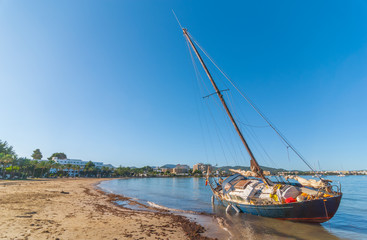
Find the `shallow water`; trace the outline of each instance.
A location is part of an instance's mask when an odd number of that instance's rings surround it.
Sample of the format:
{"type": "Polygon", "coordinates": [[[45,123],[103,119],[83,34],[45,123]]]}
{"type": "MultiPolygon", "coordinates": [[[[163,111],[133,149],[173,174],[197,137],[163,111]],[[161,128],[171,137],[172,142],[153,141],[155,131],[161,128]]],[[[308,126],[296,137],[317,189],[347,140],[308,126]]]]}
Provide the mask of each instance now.
{"type": "Polygon", "coordinates": [[[225,208],[217,203],[212,205],[210,200],[212,195],[210,188],[205,186],[205,179],[201,178],[143,178],[119,179],[103,182],[99,185],[103,190],[130,197],[147,204],[156,205],[173,209],[178,209],[188,211],[213,213],[217,215],[225,218],[230,227],[229,230],[233,235],[232,239],[237,239],[241,238],[246,239],[367,239],[367,176],[350,176],[342,177],[332,176],[327,178],[342,184],[343,197],[339,209],[333,218],[329,221],[320,225],[318,224],[311,224],[297,223],[266,218],[244,214],[237,214],[233,212],[225,213],[225,208]]]}

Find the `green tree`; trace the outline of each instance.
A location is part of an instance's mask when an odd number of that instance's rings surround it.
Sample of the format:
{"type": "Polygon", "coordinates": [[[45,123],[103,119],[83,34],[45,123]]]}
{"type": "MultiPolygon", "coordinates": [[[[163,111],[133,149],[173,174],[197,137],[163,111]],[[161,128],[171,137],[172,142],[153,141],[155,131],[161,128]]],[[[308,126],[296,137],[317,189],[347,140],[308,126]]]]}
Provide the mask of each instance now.
{"type": "Polygon", "coordinates": [[[108,167],[107,166],[103,166],[101,169],[101,173],[102,177],[110,177],[111,175],[112,170],[108,167]]]}
{"type": "Polygon", "coordinates": [[[142,168],[141,169],[144,173],[148,173],[153,172],[153,168],[149,166],[145,166],[142,168]]]}
{"type": "Polygon", "coordinates": [[[59,159],[67,159],[67,157],[65,153],[53,153],[48,159],[48,160],[52,160],[53,157],[55,157],[59,159]]]}
{"type": "Polygon", "coordinates": [[[81,167],[80,165],[76,165],[76,169],[78,172],[78,177],[80,177],[80,173],[81,167]]]}
{"type": "Polygon", "coordinates": [[[51,160],[47,161],[40,161],[38,165],[39,167],[40,169],[41,167],[41,176],[39,177],[44,177],[44,175],[48,175],[47,176],[49,175],[49,171],[52,166],[54,162],[55,161],[50,161],[51,160]],[[46,172],[45,170],[46,168],[46,172]]]}
{"type": "Polygon", "coordinates": [[[18,159],[16,155],[12,155],[11,159],[10,160],[11,169],[9,170],[11,170],[10,177],[12,180],[14,177],[14,170],[18,170],[16,169],[20,170],[19,169],[18,165],[17,167],[18,163],[18,159]]]}
{"type": "Polygon", "coordinates": [[[114,170],[113,176],[122,176],[126,177],[134,175],[133,174],[133,170],[128,167],[124,167],[120,166],[115,169],[114,170]]]}
{"type": "Polygon", "coordinates": [[[7,141],[4,141],[0,140],[0,153],[2,153],[11,155],[15,155],[15,151],[14,151],[12,146],[8,145],[7,141]]]}
{"type": "Polygon", "coordinates": [[[73,164],[71,168],[73,169],[73,177],[75,178],[76,177],[76,173],[77,165],[75,165],[73,164]]]}
{"type": "Polygon", "coordinates": [[[11,163],[13,159],[13,155],[10,154],[0,153],[0,162],[2,165],[2,176],[3,180],[5,178],[6,170],[7,166],[11,163]]]}
{"type": "Polygon", "coordinates": [[[34,149],[32,156],[31,155],[32,158],[37,160],[41,160],[43,156],[40,150],[41,149],[36,149],[35,151],[34,149]]]}
{"type": "Polygon", "coordinates": [[[39,164],[40,163],[36,160],[32,160],[30,163],[30,167],[32,171],[32,176],[34,179],[35,175],[35,172],[39,164]]]}
{"type": "Polygon", "coordinates": [[[198,175],[202,175],[202,171],[198,170],[196,170],[191,174],[198,175]]]}
{"type": "Polygon", "coordinates": [[[19,168],[18,174],[20,179],[26,179],[29,174],[30,162],[32,160],[22,157],[17,159],[17,164],[19,168]]]}
{"type": "Polygon", "coordinates": [[[53,166],[53,168],[57,169],[56,170],[56,174],[61,174],[58,172],[62,171],[63,174],[64,165],[63,165],[59,163],[55,163],[53,166]]]}
{"type": "Polygon", "coordinates": [[[70,168],[71,170],[73,165],[69,163],[65,165],[65,166],[68,171],[68,176],[70,176],[70,168]]]}
{"type": "Polygon", "coordinates": [[[91,161],[87,162],[87,164],[85,166],[85,168],[94,168],[95,166],[95,164],[91,161]]]}
{"type": "Polygon", "coordinates": [[[4,178],[6,173],[6,169],[9,164],[13,162],[13,159],[16,155],[14,149],[13,151],[13,147],[8,144],[7,141],[4,141],[0,140],[0,163],[2,166],[2,178],[4,178]]]}
{"type": "Polygon", "coordinates": [[[88,177],[89,177],[96,172],[96,168],[94,163],[91,161],[89,161],[85,166],[84,171],[86,172],[87,176],[88,177]]]}

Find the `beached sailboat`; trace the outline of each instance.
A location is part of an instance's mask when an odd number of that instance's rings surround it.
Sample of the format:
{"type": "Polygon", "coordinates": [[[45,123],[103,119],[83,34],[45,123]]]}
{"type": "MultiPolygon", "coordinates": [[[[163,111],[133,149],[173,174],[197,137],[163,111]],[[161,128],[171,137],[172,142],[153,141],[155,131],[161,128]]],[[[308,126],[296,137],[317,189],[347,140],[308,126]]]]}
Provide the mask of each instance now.
{"type": "MultiPolygon", "coordinates": [[[[315,172],[319,178],[319,182],[313,179],[308,180],[297,176],[288,176],[276,181],[271,181],[258,163],[251,149],[243,135],[226,102],[222,94],[197,49],[197,43],[194,44],[191,36],[185,28],[181,28],[188,44],[195,53],[215,91],[212,95],[217,95],[222,103],[224,109],[251,159],[250,161],[251,171],[245,171],[234,169],[230,169],[234,174],[226,178],[218,177],[207,175],[207,181],[213,193],[213,200],[216,199],[227,206],[227,210],[232,208],[236,211],[260,216],[293,221],[319,223],[327,221],[333,217],[339,206],[342,197],[341,186],[332,185],[330,180],[326,180],[322,178],[315,172]],[[289,181],[292,177],[295,181],[289,181]]],[[[313,169],[273,125],[249,102],[250,104],[257,112],[282,139],[305,163],[312,171],[313,169]]]]}

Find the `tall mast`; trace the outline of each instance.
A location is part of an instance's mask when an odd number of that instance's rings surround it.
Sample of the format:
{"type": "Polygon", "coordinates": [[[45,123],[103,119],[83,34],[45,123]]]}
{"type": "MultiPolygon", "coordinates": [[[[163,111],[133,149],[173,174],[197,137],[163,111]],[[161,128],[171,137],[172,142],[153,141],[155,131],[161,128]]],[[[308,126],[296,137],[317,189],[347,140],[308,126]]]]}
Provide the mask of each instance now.
{"type": "Polygon", "coordinates": [[[266,179],[260,166],[256,160],[243,135],[231,113],[221,93],[211,75],[204,62],[192,41],[187,31],[187,29],[183,28],[183,33],[186,38],[190,44],[195,53],[203,67],[216,92],[226,112],[229,117],[239,136],[247,151],[251,158],[250,162],[251,164],[251,170],[254,172],[266,182],[264,183],[268,183],[268,180],[266,179]]]}

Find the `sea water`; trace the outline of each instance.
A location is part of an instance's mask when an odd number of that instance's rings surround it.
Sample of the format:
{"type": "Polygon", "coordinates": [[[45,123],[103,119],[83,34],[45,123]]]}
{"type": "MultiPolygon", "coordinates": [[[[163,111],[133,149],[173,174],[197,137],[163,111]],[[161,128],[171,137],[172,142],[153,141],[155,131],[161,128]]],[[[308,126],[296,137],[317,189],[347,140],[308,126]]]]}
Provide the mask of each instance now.
{"type": "Polygon", "coordinates": [[[232,235],[232,239],[367,239],[367,176],[347,176],[343,177],[331,176],[327,178],[333,181],[334,184],[340,182],[342,187],[343,196],[338,210],[334,217],[328,222],[320,224],[312,224],[298,223],[255,216],[241,213],[237,214],[233,211],[226,213],[225,208],[216,201],[214,205],[210,202],[212,194],[209,186],[205,186],[205,179],[201,178],[186,178],[182,177],[174,178],[141,178],[119,179],[103,182],[98,186],[105,191],[123,195],[153,206],[182,210],[190,213],[195,212],[204,212],[214,214],[225,219],[230,231],[232,235]]]}

